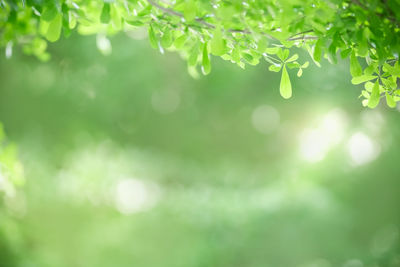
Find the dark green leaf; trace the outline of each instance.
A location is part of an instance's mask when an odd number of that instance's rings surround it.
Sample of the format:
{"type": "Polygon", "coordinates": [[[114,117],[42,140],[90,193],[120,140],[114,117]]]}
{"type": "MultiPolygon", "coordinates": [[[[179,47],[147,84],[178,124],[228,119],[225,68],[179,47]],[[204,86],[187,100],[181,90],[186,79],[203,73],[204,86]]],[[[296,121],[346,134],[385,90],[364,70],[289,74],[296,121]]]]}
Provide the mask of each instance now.
{"type": "Polygon", "coordinates": [[[100,22],[105,24],[109,23],[111,18],[110,13],[110,3],[104,3],[103,6],[100,17],[100,22]]]}

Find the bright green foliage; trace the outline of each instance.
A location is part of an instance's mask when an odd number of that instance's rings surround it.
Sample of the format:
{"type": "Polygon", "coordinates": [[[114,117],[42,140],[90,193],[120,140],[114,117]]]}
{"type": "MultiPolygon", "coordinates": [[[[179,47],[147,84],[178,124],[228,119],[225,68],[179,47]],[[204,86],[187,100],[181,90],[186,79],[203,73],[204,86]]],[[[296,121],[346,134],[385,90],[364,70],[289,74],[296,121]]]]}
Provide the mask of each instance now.
{"type": "MultiPolygon", "coordinates": [[[[400,47],[400,3],[396,0],[381,1],[377,0],[254,0],[248,1],[230,0],[226,1],[184,0],[167,1],[151,0],[114,0],[110,1],[88,0],[30,0],[26,1],[8,0],[1,0],[0,19],[1,36],[0,45],[4,47],[19,44],[23,45],[25,52],[35,55],[44,61],[48,58],[44,39],[54,42],[60,38],[61,31],[68,37],[72,29],[82,34],[112,34],[122,31],[132,31],[139,27],[147,27],[151,45],[162,52],[166,48],[179,51],[193,71],[199,66],[206,75],[211,69],[209,54],[215,55],[245,68],[246,64],[256,65],[263,59],[271,64],[269,71],[282,71],[282,77],[290,77],[285,67],[297,69],[297,76],[301,76],[308,63],[301,64],[296,61],[298,56],[290,56],[289,48],[298,47],[307,50],[313,62],[319,67],[323,57],[335,65],[339,53],[342,59],[350,57],[350,70],[355,84],[363,83],[377,77],[382,91],[379,97],[386,97],[390,107],[400,99],[397,83],[400,73],[398,58],[400,47]]],[[[369,102],[369,92],[365,91],[360,95],[365,98],[364,104],[369,102]]]]}

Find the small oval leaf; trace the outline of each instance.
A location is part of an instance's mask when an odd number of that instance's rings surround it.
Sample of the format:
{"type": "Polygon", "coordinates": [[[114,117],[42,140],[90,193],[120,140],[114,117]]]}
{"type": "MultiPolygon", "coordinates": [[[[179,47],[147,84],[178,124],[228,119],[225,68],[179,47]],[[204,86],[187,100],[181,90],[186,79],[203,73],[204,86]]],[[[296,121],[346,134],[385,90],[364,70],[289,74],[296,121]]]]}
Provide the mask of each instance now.
{"type": "Polygon", "coordinates": [[[57,41],[60,37],[62,25],[62,16],[61,14],[57,14],[51,22],[49,23],[46,35],[45,37],[51,42],[53,42],[57,41]]]}
{"type": "Polygon", "coordinates": [[[289,75],[287,71],[286,66],[283,66],[281,79],[280,86],[280,93],[283,98],[288,99],[292,96],[292,88],[289,75]]]}
{"type": "Polygon", "coordinates": [[[203,48],[202,63],[202,71],[204,75],[205,75],[209,74],[211,70],[211,66],[209,56],[207,47],[207,43],[205,43],[203,48]]]}
{"type": "Polygon", "coordinates": [[[379,83],[380,82],[376,81],[372,90],[370,97],[368,101],[368,107],[370,108],[374,108],[379,104],[380,96],[379,87],[379,83]]]}

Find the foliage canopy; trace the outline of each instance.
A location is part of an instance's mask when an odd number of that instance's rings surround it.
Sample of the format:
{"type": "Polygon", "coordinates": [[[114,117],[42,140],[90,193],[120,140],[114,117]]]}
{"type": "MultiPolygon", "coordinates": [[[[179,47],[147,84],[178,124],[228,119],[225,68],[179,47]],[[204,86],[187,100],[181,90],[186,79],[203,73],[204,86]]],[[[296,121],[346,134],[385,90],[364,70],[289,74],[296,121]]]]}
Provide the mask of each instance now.
{"type": "Polygon", "coordinates": [[[164,49],[177,50],[188,62],[189,74],[197,76],[199,66],[203,74],[208,74],[211,70],[211,61],[210,54],[230,61],[245,69],[246,64],[257,65],[262,59],[270,63],[269,70],[275,72],[281,72],[280,94],[285,98],[292,97],[292,88],[288,69],[296,69],[299,77],[308,66],[308,61],[300,62],[294,48],[301,48],[306,50],[315,64],[319,66],[323,57],[335,65],[339,54],[342,59],[349,58],[353,84],[365,84],[361,94],[363,105],[374,109],[379,103],[381,98],[386,98],[386,102],[389,107],[395,107],[400,98],[398,82],[400,71],[398,60],[400,48],[400,4],[398,0],[271,0],[232,0],[226,1],[185,0],[0,0],[0,45],[6,49],[6,56],[11,56],[13,44],[22,45],[24,52],[37,56],[41,60],[49,59],[49,55],[46,51],[47,41],[56,42],[62,34],[67,38],[74,29],[81,34],[98,34],[98,48],[105,53],[111,52],[107,36],[123,31],[128,32],[140,27],[146,28],[151,46],[163,53],[164,49]]]}

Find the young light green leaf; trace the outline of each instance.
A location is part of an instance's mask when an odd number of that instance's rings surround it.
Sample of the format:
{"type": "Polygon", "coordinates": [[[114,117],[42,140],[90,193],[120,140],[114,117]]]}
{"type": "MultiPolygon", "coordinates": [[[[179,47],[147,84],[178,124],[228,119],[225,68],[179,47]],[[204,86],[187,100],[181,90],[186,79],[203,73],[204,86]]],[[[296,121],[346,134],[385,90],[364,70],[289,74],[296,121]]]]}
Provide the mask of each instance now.
{"type": "Polygon", "coordinates": [[[268,55],[269,54],[274,55],[278,53],[279,50],[280,52],[280,48],[278,47],[272,47],[270,48],[266,48],[265,51],[268,55]]]}
{"type": "Polygon", "coordinates": [[[221,56],[221,55],[225,54],[226,43],[224,39],[223,41],[222,34],[222,32],[220,28],[217,28],[213,33],[213,37],[211,40],[210,47],[211,45],[211,53],[217,56],[221,56]]]}
{"type": "Polygon", "coordinates": [[[187,34],[183,34],[177,38],[174,42],[174,46],[178,49],[181,49],[184,45],[186,42],[188,37],[187,34]]]}
{"type": "Polygon", "coordinates": [[[391,95],[386,92],[386,102],[388,106],[388,107],[393,108],[397,107],[396,106],[396,103],[392,95],[391,95]]]}
{"type": "Polygon", "coordinates": [[[301,65],[297,62],[288,62],[290,63],[286,63],[286,65],[289,69],[300,68],[301,68],[301,65]]]}
{"type": "Polygon", "coordinates": [[[363,90],[361,94],[361,95],[367,99],[371,98],[370,97],[370,94],[365,90],[363,90]]]}
{"type": "Polygon", "coordinates": [[[322,40],[320,39],[319,38],[314,47],[313,53],[313,57],[314,61],[319,62],[321,61],[322,49],[322,40]]]}
{"type": "Polygon", "coordinates": [[[290,78],[285,65],[284,65],[282,69],[282,74],[280,84],[280,93],[283,98],[288,99],[292,96],[292,88],[290,78]]]}
{"type": "Polygon", "coordinates": [[[156,35],[152,26],[151,25],[148,29],[148,37],[151,45],[154,49],[158,49],[158,41],[156,35]]]}
{"type": "Polygon", "coordinates": [[[205,43],[203,48],[202,61],[202,71],[204,75],[210,74],[211,68],[210,60],[207,47],[207,43],[205,43]]]}
{"type": "Polygon", "coordinates": [[[282,68],[281,65],[273,65],[275,64],[269,66],[269,70],[273,72],[279,72],[281,69],[282,68]]]}
{"type": "Polygon", "coordinates": [[[196,66],[197,62],[198,62],[199,54],[199,48],[198,44],[194,46],[190,51],[190,53],[188,59],[188,65],[191,66],[196,66]]]}
{"type": "Polygon", "coordinates": [[[362,75],[362,69],[359,63],[354,51],[351,53],[350,60],[350,72],[353,77],[357,77],[362,75]]]}
{"type": "Polygon", "coordinates": [[[184,12],[183,13],[185,20],[190,22],[191,21],[195,20],[196,16],[196,10],[197,10],[195,1],[191,0],[187,1],[186,1],[184,8],[184,12]]]}
{"type": "Polygon", "coordinates": [[[173,41],[173,37],[170,28],[169,30],[168,28],[164,30],[163,35],[161,38],[161,44],[164,48],[168,48],[172,45],[173,41]]]}
{"type": "Polygon", "coordinates": [[[105,2],[103,5],[103,6],[100,17],[100,22],[105,24],[109,23],[111,18],[110,13],[110,3],[105,2]]]}
{"type": "Polygon", "coordinates": [[[279,49],[277,53],[277,55],[281,61],[285,61],[288,58],[289,54],[289,50],[287,49],[279,49]]]}
{"type": "Polygon", "coordinates": [[[364,84],[364,88],[369,92],[372,92],[372,89],[374,85],[375,84],[369,81],[364,84]]]}
{"type": "Polygon", "coordinates": [[[142,21],[138,20],[125,20],[127,24],[128,23],[130,25],[138,27],[143,26],[144,24],[142,21]]]}
{"type": "Polygon", "coordinates": [[[356,77],[355,77],[351,80],[352,84],[358,84],[372,80],[376,78],[377,78],[377,76],[371,75],[364,75],[356,77]]]}
{"type": "Polygon", "coordinates": [[[60,37],[62,25],[62,16],[61,14],[57,14],[51,22],[49,23],[46,35],[45,34],[46,39],[50,41],[50,42],[54,42],[58,40],[60,37]]]}
{"type": "Polygon", "coordinates": [[[294,54],[294,55],[290,57],[290,58],[286,60],[287,63],[290,62],[294,61],[298,59],[298,54],[294,54]]]}
{"type": "Polygon", "coordinates": [[[301,77],[303,73],[303,69],[301,68],[300,68],[297,73],[297,76],[300,77],[301,77]]]}
{"type": "Polygon", "coordinates": [[[368,101],[368,107],[371,108],[375,108],[379,103],[380,98],[379,83],[380,82],[376,81],[372,90],[370,97],[368,101]]]}
{"type": "Polygon", "coordinates": [[[301,67],[302,69],[303,67],[303,69],[308,67],[309,65],[309,61],[306,61],[301,67]]]}
{"type": "Polygon", "coordinates": [[[240,61],[240,50],[236,47],[232,50],[231,54],[232,60],[237,63],[241,62],[240,61]]]}
{"type": "Polygon", "coordinates": [[[264,53],[267,47],[268,43],[267,39],[265,38],[261,38],[257,44],[257,51],[261,53],[264,53]]]}

